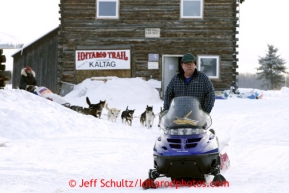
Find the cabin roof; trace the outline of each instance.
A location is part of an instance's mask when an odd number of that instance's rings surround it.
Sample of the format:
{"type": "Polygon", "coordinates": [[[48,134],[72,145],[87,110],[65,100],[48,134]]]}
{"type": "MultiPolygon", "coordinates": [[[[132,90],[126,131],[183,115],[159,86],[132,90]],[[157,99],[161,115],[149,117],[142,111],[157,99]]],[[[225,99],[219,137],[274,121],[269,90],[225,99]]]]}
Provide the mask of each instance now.
{"type": "Polygon", "coordinates": [[[51,33],[55,30],[56,30],[60,27],[57,27],[53,29],[43,35],[39,37],[35,40],[27,44],[26,44],[22,47],[20,47],[20,50],[19,50],[10,56],[12,56],[12,57],[23,50],[31,45],[42,38],[51,33]]]}

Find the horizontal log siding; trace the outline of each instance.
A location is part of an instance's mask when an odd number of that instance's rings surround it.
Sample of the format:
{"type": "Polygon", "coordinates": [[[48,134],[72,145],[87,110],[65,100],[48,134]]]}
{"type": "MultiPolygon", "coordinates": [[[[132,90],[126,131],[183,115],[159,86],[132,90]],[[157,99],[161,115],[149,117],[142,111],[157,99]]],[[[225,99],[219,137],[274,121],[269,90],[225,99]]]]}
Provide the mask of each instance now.
{"type": "Polygon", "coordinates": [[[180,19],[180,0],[120,0],[119,19],[96,19],[96,0],[61,0],[60,9],[61,19],[61,24],[59,34],[59,60],[61,79],[68,82],[74,82],[78,83],[87,77],[94,76],[112,76],[116,75],[125,77],[129,76],[126,72],[109,70],[105,71],[83,71],[75,72],[75,51],[77,46],[95,46],[120,45],[131,45],[131,49],[132,61],[131,59],[132,70],[130,76],[135,77],[139,76],[148,78],[152,76],[153,78],[161,80],[162,71],[161,66],[161,55],[166,54],[182,55],[185,53],[190,52],[196,55],[220,55],[220,80],[212,80],[216,90],[228,89],[232,81],[236,79],[237,59],[237,52],[236,51],[238,38],[236,38],[238,23],[236,1],[232,0],[205,0],[204,5],[204,15],[203,19],[180,19]],[[147,70],[148,53],[156,53],[160,54],[160,66],[159,70],[147,70]],[[145,28],[160,28],[160,38],[145,38],[145,28]]]}

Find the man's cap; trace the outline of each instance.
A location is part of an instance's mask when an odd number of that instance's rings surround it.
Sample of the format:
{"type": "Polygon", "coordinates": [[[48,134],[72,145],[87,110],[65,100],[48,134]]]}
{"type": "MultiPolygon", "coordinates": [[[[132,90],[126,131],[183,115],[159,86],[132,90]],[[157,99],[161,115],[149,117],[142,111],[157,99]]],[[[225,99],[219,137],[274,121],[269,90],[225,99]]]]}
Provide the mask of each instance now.
{"type": "Polygon", "coordinates": [[[196,60],[196,58],[194,57],[195,56],[190,53],[187,53],[183,56],[182,61],[184,63],[191,62],[195,62],[196,60]]]}

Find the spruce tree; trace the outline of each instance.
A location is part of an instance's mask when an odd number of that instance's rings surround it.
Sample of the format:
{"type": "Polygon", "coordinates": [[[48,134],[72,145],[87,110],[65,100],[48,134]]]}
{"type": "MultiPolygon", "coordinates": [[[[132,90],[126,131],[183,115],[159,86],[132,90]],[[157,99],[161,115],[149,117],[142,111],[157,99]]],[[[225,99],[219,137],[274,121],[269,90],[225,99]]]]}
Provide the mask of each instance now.
{"type": "Polygon", "coordinates": [[[272,90],[280,88],[280,84],[285,81],[284,80],[284,73],[288,73],[286,71],[285,60],[279,57],[281,56],[277,55],[278,48],[274,48],[274,46],[272,45],[268,45],[268,49],[267,53],[265,57],[259,57],[258,61],[260,65],[261,66],[256,69],[261,72],[257,72],[258,77],[257,79],[262,81],[262,85],[260,85],[264,88],[267,88],[272,90]]]}

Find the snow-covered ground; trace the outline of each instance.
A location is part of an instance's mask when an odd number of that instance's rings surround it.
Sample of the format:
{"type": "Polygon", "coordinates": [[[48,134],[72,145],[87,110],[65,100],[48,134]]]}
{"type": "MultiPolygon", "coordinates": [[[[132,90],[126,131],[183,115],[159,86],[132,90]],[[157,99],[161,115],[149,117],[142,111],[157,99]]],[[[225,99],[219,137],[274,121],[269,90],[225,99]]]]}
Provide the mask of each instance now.
{"type": "MultiPolygon", "coordinates": [[[[101,100],[106,100],[110,108],[114,107],[119,108],[123,111],[127,106],[135,111],[132,127],[122,124],[119,117],[116,123],[108,122],[105,108],[101,119],[97,119],[91,116],[79,114],[58,104],[21,90],[7,88],[0,91],[0,192],[26,193],[30,192],[49,193],[92,192],[127,192],[144,191],[140,186],[140,181],[147,178],[148,169],[153,168],[153,158],[152,154],[154,142],[161,132],[158,128],[156,119],[152,128],[148,129],[140,126],[139,117],[147,105],[153,106],[154,112],[158,114],[163,103],[159,98],[158,91],[151,87],[159,87],[159,82],[154,80],[146,81],[138,78],[130,79],[113,79],[106,82],[87,80],[76,86],[74,90],[65,97],[71,104],[87,107],[85,100],[87,95],[92,103],[97,103],[101,100]],[[113,182],[124,182],[128,181],[125,185],[134,187],[113,187],[113,182]],[[85,180],[84,187],[80,187],[85,180]]],[[[221,152],[228,152],[231,162],[230,168],[222,172],[229,183],[229,187],[183,187],[176,189],[172,187],[165,187],[146,191],[169,192],[238,192],[242,193],[261,192],[287,192],[289,188],[289,132],[288,128],[289,118],[289,89],[284,87],[278,91],[260,91],[263,95],[263,99],[259,100],[232,98],[225,100],[217,100],[211,114],[213,121],[212,127],[217,133],[220,143],[221,152]]],[[[158,180],[170,181],[169,177],[158,180]]]]}

